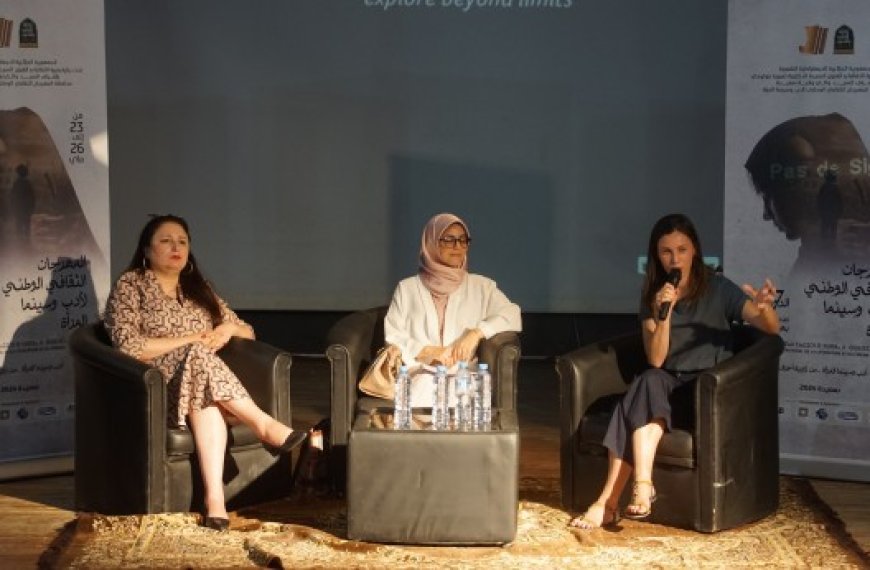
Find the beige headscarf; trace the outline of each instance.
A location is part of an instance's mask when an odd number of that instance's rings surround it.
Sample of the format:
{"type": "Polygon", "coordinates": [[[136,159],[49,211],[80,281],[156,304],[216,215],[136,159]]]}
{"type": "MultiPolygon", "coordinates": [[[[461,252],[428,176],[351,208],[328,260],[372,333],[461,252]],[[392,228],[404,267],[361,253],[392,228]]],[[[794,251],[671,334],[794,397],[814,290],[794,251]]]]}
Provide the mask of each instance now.
{"type": "Polygon", "coordinates": [[[438,242],[447,228],[456,223],[461,225],[470,238],[470,233],[466,224],[458,217],[449,213],[441,213],[431,218],[424,228],[421,243],[419,274],[422,281],[431,294],[438,314],[439,328],[443,337],[444,323],[444,317],[449,295],[455,291],[462,283],[467,273],[467,256],[460,268],[452,267],[444,263],[441,259],[438,242]]]}

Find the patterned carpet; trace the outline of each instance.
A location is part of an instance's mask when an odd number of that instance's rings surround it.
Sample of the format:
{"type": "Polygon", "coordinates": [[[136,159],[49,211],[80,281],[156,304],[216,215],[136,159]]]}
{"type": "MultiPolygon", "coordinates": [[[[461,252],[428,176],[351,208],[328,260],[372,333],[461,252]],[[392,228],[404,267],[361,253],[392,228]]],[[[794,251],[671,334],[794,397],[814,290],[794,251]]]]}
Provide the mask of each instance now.
{"type": "Polygon", "coordinates": [[[115,517],[83,514],[65,530],[39,563],[42,568],[229,568],[252,567],[289,568],[420,568],[445,567],[467,569],[505,569],[624,567],[666,568],[683,567],[754,568],[766,566],[798,568],[866,568],[868,563],[837,521],[804,480],[782,477],[780,509],[775,514],[756,523],[733,530],[709,535],[627,520],[612,530],[577,531],[566,528],[570,515],[560,509],[557,479],[522,479],[517,539],[505,547],[421,547],[372,544],[345,540],[346,515],[343,501],[306,494],[233,513],[230,532],[220,533],[201,528],[194,513],[115,517]]]}

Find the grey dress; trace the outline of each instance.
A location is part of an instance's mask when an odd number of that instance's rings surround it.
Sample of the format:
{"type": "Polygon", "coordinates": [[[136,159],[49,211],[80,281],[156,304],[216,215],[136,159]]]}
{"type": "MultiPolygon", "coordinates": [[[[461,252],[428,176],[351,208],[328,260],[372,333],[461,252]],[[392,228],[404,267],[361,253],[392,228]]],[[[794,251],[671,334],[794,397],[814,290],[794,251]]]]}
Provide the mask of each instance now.
{"type": "MultiPolygon", "coordinates": [[[[736,284],[721,275],[712,274],[706,292],[694,303],[680,301],[674,308],[671,318],[671,333],[668,354],[662,368],[650,368],[635,378],[614,410],[603,444],[628,463],[632,463],[631,433],[656,418],[662,418],[669,432],[674,426],[687,427],[693,423],[691,386],[698,373],[730,357],[733,353],[731,322],[741,322],[743,306],[749,298],[736,284]]],[[[652,317],[652,308],[641,303],[639,318],[641,322],[652,317]]]]}

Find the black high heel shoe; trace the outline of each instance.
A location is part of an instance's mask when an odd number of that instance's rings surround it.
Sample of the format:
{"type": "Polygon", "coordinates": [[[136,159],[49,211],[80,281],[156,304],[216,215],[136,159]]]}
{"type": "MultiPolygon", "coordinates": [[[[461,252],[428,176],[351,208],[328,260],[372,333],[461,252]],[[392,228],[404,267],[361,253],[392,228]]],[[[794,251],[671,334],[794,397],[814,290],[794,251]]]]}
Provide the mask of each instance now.
{"type": "Polygon", "coordinates": [[[228,518],[220,517],[212,517],[204,515],[203,518],[202,526],[219,532],[224,532],[228,531],[230,522],[228,518]]]}
{"type": "Polygon", "coordinates": [[[285,453],[290,453],[304,442],[308,436],[308,431],[294,430],[286,439],[283,444],[278,447],[278,451],[285,453]]]}

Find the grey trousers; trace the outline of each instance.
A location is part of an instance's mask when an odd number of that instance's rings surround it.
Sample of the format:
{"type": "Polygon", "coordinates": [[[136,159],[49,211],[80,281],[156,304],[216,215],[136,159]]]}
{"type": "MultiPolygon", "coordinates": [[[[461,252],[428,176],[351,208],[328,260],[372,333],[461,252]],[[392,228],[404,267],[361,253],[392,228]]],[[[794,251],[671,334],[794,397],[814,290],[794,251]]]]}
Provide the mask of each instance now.
{"type": "Polygon", "coordinates": [[[633,465],[633,455],[631,437],[635,430],[659,418],[664,421],[666,431],[670,431],[675,427],[690,427],[694,422],[693,388],[697,373],[674,373],[658,368],[651,368],[638,375],[630,385],[628,390],[615,408],[602,444],[609,449],[618,457],[633,465]]]}

